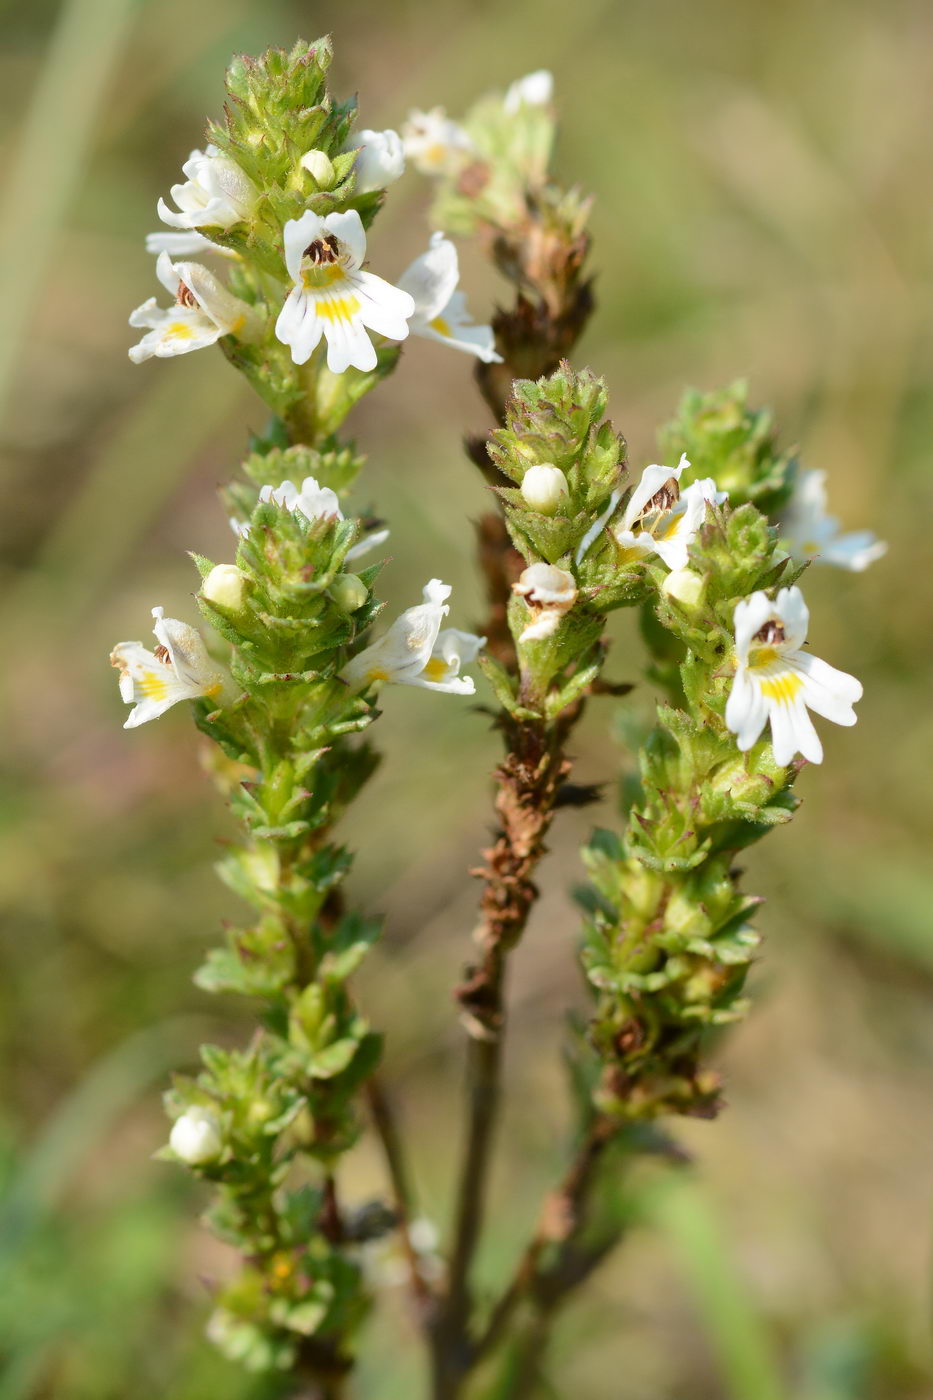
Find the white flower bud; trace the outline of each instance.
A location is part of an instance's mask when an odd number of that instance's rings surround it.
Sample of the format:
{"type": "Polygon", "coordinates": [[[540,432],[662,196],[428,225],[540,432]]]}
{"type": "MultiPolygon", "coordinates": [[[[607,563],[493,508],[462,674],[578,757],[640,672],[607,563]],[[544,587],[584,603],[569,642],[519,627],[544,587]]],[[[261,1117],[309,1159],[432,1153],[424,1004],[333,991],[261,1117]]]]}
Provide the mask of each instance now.
{"type": "Polygon", "coordinates": [[[672,570],[663,581],[661,592],[674,599],[686,609],[695,609],[700,605],[705,589],[705,581],[699,574],[688,568],[672,570]]]}
{"type": "Polygon", "coordinates": [[[202,583],[201,595],[205,600],[224,612],[232,614],[243,612],[250,581],[248,575],[234,565],[222,564],[214,567],[202,583]]]}
{"type": "Polygon", "coordinates": [[[569,494],[568,482],[562,470],[550,464],[541,464],[530,467],[526,472],[521,483],[521,493],[526,503],[531,509],[547,515],[554,515],[561,503],[569,494]]]}
{"type": "Polygon", "coordinates": [[[222,1152],[223,1144],[217,1119],[207,1110],[191,1108],[175,1121],[170,1134],[169,1146],[178,1158],[190,1166],[204,1165],[216,1160],[222,1152]]]}
{"type": "Polygon", "coordinates": [[[338,609],[345,613],[353,613],[363,606],[369,597],[369,591],[366,586],[358,576],[349,573],[339,575],[331,586],[329,592],[332,600],[338,609]]]}
{"type": "Polygon", "coordinates": [[[300,159],[300,164],[312,177],[320,187],[328,187],[333,184],[335,177],[334,167],[330,159],[324,151],[317,149],[311,149],[300,159]]]}

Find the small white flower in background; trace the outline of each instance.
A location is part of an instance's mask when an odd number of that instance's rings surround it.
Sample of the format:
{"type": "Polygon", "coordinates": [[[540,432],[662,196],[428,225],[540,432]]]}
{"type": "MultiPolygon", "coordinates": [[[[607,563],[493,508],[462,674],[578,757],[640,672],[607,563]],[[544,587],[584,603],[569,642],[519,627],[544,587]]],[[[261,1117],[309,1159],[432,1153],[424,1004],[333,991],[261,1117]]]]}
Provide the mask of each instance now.
{"type": "Polygon", "coordinates": [[[161,252],[157,260],[156,271],[159,281],[175,299],[175,304],[167,309],[159,307],[155,298],[151,298],[131,313],[128,323],[135,328],[145,328],[149,332],[127,352],[135,364],[154,356],[168,357],[187,353],[213,344],[225,334],[237,334],[245,340],[255,335],[259,317],[253,308],[233,295],[208,269],[199,264],[183,262],[174,265],[168,252],[161,252]]]}
{"type": "Polygon", "coordinates": [[[363,194],[384,189],[399,179],[405,170],[405,149],[400,135],[394,130],[377,131],[369,129],[361,129],[353,134],[343,150],[348,151],[360,148],[353,167],[356,179],[355,194],[363,194]]]}
{"type": "Polygon", "coordinates": [[[415,308],[408,328],[414,334],[442,342],[477,357],[487,363],[503,361],[495,349],[492,326],[474,324],[467,310],[465,295],[456,290],[459,280],[458,254],[455,245],[440,232],[435,232],[431,238],[428,251],[414,260],[399,280],[399,286],[412,296],[415,308]]]}
{"type": "Polygon", "coordinates": [[[525,503],[533,510],[546,515],[553,515],[569,494],[567,478],[561,469],[551,464],[538,464],[529,467],[522,478],[520,490],[525,503]]]}
{"type": "MultiPolygon", "coordinates": [[[[326,518],[345,519],[337,495],[331,488],[321,487],[315,479],[309,476],[305,478],[299,487],[289,480],[284,481],[277,488],[267,484],[262,487],[259,494],[259,502],[271,502],[283,509],[300,513],[309,521],[326,518]]],[[[390,533],[388,529],[372,531],[348,550],[346,560],[356,559],[376,548],[388,540],[390,533]]],[[[230,524],[235,534],[242,538],[249,538],[250,524],[231,517],[230,524]]]]}
{"type": "Polygon", "coordinates": [[[206,1109],[190,1108],[176,1120],[170,1132],[169,1147],[180,1160],[190,1166],[203,1165],[217,1160],[222,1152],[223,1146],[219,1123],[216,1117],[206,1109]]]}
{"type": "Polygon", "coordinates": [[[327,366],[336,375],[352,366],[364,372],[376,367],[377,355],[366,328],[393,340],[404,340],[408,334],[408,319],[415,312],[411,295],[361,268],[366,255],[366,235],[357,210],[331,214],[322,219],[308,209],[299,219],[286,222],[284,229],[285,261],[294,285],[281,310],[276,325],[277,339],[290,347],[295,364],[305,364],[324,335],[327,341],[327,366]]]}
{"type": "Polygon", "coordinates": [[[463,127],[447,117],[443,107],[436,107],[428,111],[412,110],[402,130],[403,151],[421,173],[434,176],[444,175],[457,168],[474,148],[471,139],[463,127]]]}
{"type": "Polygon", "coordinates": [[[218,697],[223,689],[223,677],[209,656],[199,633],[184,622],[165,617],[161,606],[151,610],[156,622],[153,629],[158,645],[153,653],[137,641],[120,642],[111,652],[110,663],[120,671],[119,682],[121,699],[134,706],[123,727],[135,727],[157,717],[180,701],[202,697],[218,697]]]}
{"type": "MultiPolygon", "coordinates": [[[[688,547],[696,537],[704,519],[708,503],[722,504],[729,493],[718,491],[711,477],[693,483],[680,493],[679,477],[691,465],[684,454],[676,468],[653,464],[645,468],[625,507],[621,520],[612,527],[611,533],[622,554],[622,562],[657,554],[670,570],[686,568],[688,561],[688,547]]],[[[607,509],[586,534],[578,547],[576,559],[579,563],[613,515],[622,493],[613,492],[607,509]]]]}
{"type": "Polygon", "coordinates": [[[470,696],[475,690],[473,679],[460,676],[461,667],[475,659],[486,642],[484,638],[450,628],[441,630],[441,624],[449,609],[446,601],[452,590],[438,579],[432,579],[423,590],[423,602],[401,614],[384,635],[349,661],[341,673],[344,680],[356,691],[375,683],[394,682],[470,696]]]}
{"type": "Polygon", "coordinates": [[[146,251],[157,256],[164,252],[175,258],[205,255],[216,255],[235,260],[240,256],[233,250],[225,248],[211,241],[197,231],[157,231],[146,235],[145,243],[146,251]]]}
{"type": "Polygon", "coordinates": [[[553,95],[553,77],[550,71],[541,69],[529,74],[511,84],[504,97],[504,109],[510,115],[516,114],[523,105],[546,106],[551,102],[553,95]]]}
{"type": "Polygon", "coordinates": [[[885,554],[888,546],[867,529],[840,535],[839,521],[826,513],[827,495],[825,485],[825,472],[821,470],[806,470],[800,474],[792,497],[780,521],[781,539],[792,556],[801,561],[810,560],[860,572],[885,554]]]}
{"type": "Polygon", "coordinates": [[[333,164],[325,152],[319,149],[312,149],[304,154],[299,163],[312,177],[319,186],[329,186],[333,183],[335,176],[333,164]]]}
{"type": "Polygon", "coordinates": [[[544,640],[554,634],[563,618],[573,606],[577,596],[576,582],[569,572],[543,562],[538,562],[525,569],[513,587],[513,591],[524,598],[532,613],[532,618],[519,637],[520,642],[544,640]]]}
{"type": "Polygon", "coordinates": [[[258,199],[258,190],[235,162],[221,155],[215,146],[209,145],[205,151],[194,150],[182,168],[187,180],[171,187],[171,195],[178,207],[178,211],[172,210],[161,197],[158,202],[158,213],[163,222],[175,229],[197,229],[205,227],[228,229],[250,218],[258,199]]]}
{"type": "Polygon", "coordinates": [[[773,602],[763,590],[738,603],[734,613],[736,673],[724,715],[728,729],[736,735],[739,750],[745,752],[753,746],[769,721],[774,758],[777,765],[788,765],[797,752],[813,763],[822,762],[823,747],[808,713],[809,709],[839,725],[851,726],[857,721],[853,706],[863,694],[861,682],[803,650],[810,616],[799,587],[782,588],[773,602]]]}

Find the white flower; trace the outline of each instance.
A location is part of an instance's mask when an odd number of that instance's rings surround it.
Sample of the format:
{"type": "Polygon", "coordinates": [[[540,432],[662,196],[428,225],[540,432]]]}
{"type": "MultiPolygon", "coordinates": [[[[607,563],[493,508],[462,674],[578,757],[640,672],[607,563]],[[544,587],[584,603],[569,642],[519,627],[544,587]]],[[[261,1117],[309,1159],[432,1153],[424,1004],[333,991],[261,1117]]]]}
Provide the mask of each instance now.
{"type": "Polygon", "coordinates": [[[135,364],[154,356],[167,357],[187,353],[213,344],[225,334],[237,334],[243,339],[252,338],[258,324],[258,317],[253,308],[233,295],[210,271],[199,264],[185,262],[174,264],[168,252],[161,252],[157,260],[156,272],[160,282],[175,299],[175,305],[160,309],[155,298],[151,298],[131,313],[128,324],[136,328],[145,328],[149,331],[128,353],[135,364]]]}
{"type": "MultiPolygon", "coordinates": [[[[309,476],[304,479],[300,488],[288,479],[277,487],[267,484],[262,487],[259,494],[259,502],[271,502],[283,509],[300,513],[309,521],[327,518],[338,520],[344,519],[337,495],[331,488],[321,487],[315,479],[309,476]]],[[[388,529],[372,531],[350,548],[345,556],[347,561],[358,558],[385,543],[390,533],[388,529]]],[[[242,538],[249,538],[250,524],[231,517],[230,524],[235,534],[242,538]]]]}
{"type": "Polygon", "coordinates": [[[808,708],[839,725],[850,726],[857,722],[853,707],[863,694],[860,682],[801,649],[806,639],[810,614],[798,587],[782,588],[773,602],[763,590],[738,603],[734,612],[736,663],[736,674],[725,711],[726,726],[737,736],[738,747],[743,753],[754,745],[769,720],[775,763],[787,766],[798,751],[812,763],[822,762],[823,748],[808,713],[808,708]]]}
{"type": "Polygon", "coordinates": [[[331,517],[339,520],[343,518],[336,493],[330,488],[320,487],[315,478],[309,476],[304,479],[299,489],[290,479],[282,482],[280,486],[264,485],[259,492],[259,502],[271,502],[284,509],[302,514],[309,521],[331,517]]]}
{"type": "Polygon", "coordinates": [[[161,197],[158,202],[158,213],[163,222],[176,229],[196,229],[206,227],[227,229],[250,218],[258,198],[258,190],[234,161],[221,155],[215,146],[209,145],[204,153],[194,149],[182,169],[187,178],[185,183],[172,186],[171,194],[179,210],[173,212],[161,197]]]}
{"type": "Polygon", "coordinates": [[[709,478],[694,482],[681,493],[678,485],[680,474],[691,465],[684,454],[676,470],[656,464],[647,467],[626,506],[621,521],[611,531],[624,555],[636,557],[657,554],[669,569],[684,569],[688,563],[688,546],[694,540],[705,517],[707,503],[721,504],[728,494],[717,490],[715,480],[709,478]]]}
{"type": "MultiPolygon", "coordinates": [[[[681,493],[678,478],[691,465],[684,454],[676,468],[653,464],[645,468],[625,507],[622,518],[612,529],[612,535],[622,554],[622,563],[657,554],[669,569],[682,569],[688,565],[688,548],[696,536],[705,517],[707,503],[722,504],[729,493],[718,491],[711,477],[693,483],[681,493]]],[[[614,513],[622,494],[613,491],[607,509],[586,534],[578,547],[576,559],[579,563],[614,513]]]]}
{"type": "Polygon", "coordinates": [[[221,1154],[223,1146],[219,1123],[215,1116],[205,1109],[192,1108],[188,1110],[175,1121],[170,1133],[169,1146],[178,1158],[190,1166],[203,1165],[216,1160],[221,1154]]]}
{"type": "Polygon", "coordinates": [[[493,329],[487,325],[475,325],[467,310],[464,294],[456,290],[459,279],[458,255],[455,245],[440,232],[432,234],[428,251],[414,260],[399,280],[399,286],[412,296],[415,309],[410,321],[410,332],[439,341],[489,362],[501,363],[501,357],[495,350],[493,329]]]}
{"type": "Polygon", "coordinates": [[[567,478],[561,469],[551,464],[537,464],[528,468],[522,479],[520,488],[522,497],[531,509],[546,515],[553,515],[569,494],[567,478]]]}
{"type": "Polygon", "coordinates": [[[382,637],[350,660],[341,673],[345,681],[355,690],[361,690],[375,683],[395,682],[464,695],[474,694],[474,680],[459,675],[462,666],[474,660],[485,643],[484,638],[450,628],[441,630],[441,623],[449,610],[446,600],[452,589],[435,578],[424,587],[422,603],[405,611],[382,637]]]}
{"type": "Polygon", "coordinates": [[[551,102],[553,94],[553,77],[550,71],[541,69],[529,74],[511,84],[505,95],[503,104],[506,112],[510,115],[516,114],[523,105],[546,106],[551,102]]]}
{"type": "Polygon", "coordinates": [[[137,641],[120,642],[111,653],[111,664],[120,670],[119,684],[121,697],[127,704],[135,704],[123,728],[135,727],[159,716],[179,701],[204,697],[216,698],[223,691],[223,678],[209,656],[199,632],[183,622],[165,617],[161,606],[151,610],[156,621],[153,630],[159,644],[153,653],[137,641]]]}
{"type": "Polygon", "coordinates": [[[813,560],[860,572],[886,553],[887,545],[867,529],[841,535],[838,521],[826,513],[827,499],[824,470],[808,470],[801,473],[793,495],[780,522],[782,539],[791,555],[800,561],[813,560]]]}
{"type": "Polygon", "coordinates": [[[362,129],[354,133],[344,149],[348,151],[359,148],[354,165],[354,172],[356,177],[355,194],[364,194],[384,189],[401,177],[405,169],[405,149],[401,138],[397,132],[391,129],[380,131],[362,129]]]}
{"type": "Polygon", "coordinates": [[[513,586],[513,592],[523,596],[533,616],[519,637],[520,642],[544,640],[554,634],[566,613],[572,608],[577,596],[576,582],[569,572],[543,562],[538,562],[526,568],[513,586]]]}
{"type": "Polygon", "coordinates": [[[336,375],[352,366],[364,372],[376,367],[377,355],[366,328],[393,340],[404,340],[408,334],[408,318],[414,314],[414,303],[410,295],[362,269],[366,251],[366,237],[358,211],[334,213],[323,219],[308,209],[299,219],[286,222],[284,230],[285,262],[294,283],[276,322],[276,337],[291,348],[294,363],[305,364],[324,334],[327,341],[327,366],[336,375]]]}
{"type": "Polygon", "coordinates": [[[217,255],[230,259],[235,259],[239,256],[234,250],[225,248],[213,242],[195,230],[191,231],[157,231],[146,235],[145,243],[146,251],[157,256],[165,251],[173,258],[196,256],[207,254],[217,255]]]}
{"type": "Polygon", "coordinates": [[[463,162],[465,155],[473,150],[472,140],[462,126],[447,117],[443,107],[436,107],[427,112],[412,110],[402,130],[403,150],[419,171],[428,175],[444,175],[455,169],[463,162]]]}

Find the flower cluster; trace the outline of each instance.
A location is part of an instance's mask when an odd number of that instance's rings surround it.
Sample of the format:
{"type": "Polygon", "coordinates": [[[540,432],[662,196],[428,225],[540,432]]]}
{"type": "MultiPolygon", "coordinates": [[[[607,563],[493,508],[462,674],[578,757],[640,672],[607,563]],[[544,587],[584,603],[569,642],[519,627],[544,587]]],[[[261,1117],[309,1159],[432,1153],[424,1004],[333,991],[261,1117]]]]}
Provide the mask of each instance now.
{"type": "MultiPolygon", "coordinates": [[[[395,131],[351,130],[346,120],[332,121],[316,131],[316,143],[285,169],[273,157],[242,167],[242,137],[260,139],[258,130],[243,132],[244,114],[234,107],[227,129],[203,150],[194,150],[182,168],[187,180],[171,188],[175,208],[160,198],[158,216],[173,232],[149,235],[146,246],[158,255],[157,276],[175,300],[173,308],[160,309],[153,298],[133,312],[129,323],[148,332],[130,354],[135,361],[187,353],[224,340],[224,349],[244,367],[253,367],[255,384],[279,408],[283,387],[261,369],[277,345],[288,350],[292,366],[304,366],[324,341],[327,370],[338,376],[351,369],[367,375],[379,368],[379,347],[399,343],[413,332],[493,363],[499,359],[490,327],[473,323],[460,290],[457,248],[440,234],[395,283],[366,270],[367,227],[385,190],[405,173],[406,144],[395,131]],[[231,288],[198,263],[173,263],[171,258],[223,254],[231,263],[231,288]]],[[[254,88],[263,76],[261,61],[246,70],[254,88]]],[[[315,54],[321,76],[326,69],[327,51],[321,44],[315,54]]],[[[286,362],[279,363],[278,379],[290,377],[286,362]]],[[[280,131],[275,143],[284,150],[280,131]]]]}

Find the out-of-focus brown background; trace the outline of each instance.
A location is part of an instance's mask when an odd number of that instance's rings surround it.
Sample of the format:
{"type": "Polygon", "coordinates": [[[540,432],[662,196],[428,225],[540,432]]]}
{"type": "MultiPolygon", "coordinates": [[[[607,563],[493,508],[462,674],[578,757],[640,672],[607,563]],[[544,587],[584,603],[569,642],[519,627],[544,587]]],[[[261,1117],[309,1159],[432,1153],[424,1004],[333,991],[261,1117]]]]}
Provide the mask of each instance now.
{"type": "MultiPolygon", "coordinates": [[[[709,389],[742,374],[828,480],[836,513],[891,540],[889,557],[863,577],[813,569],[807,577],[814,651],[865,680],[858,728],[826,732],[826,764],[803,775],[800,815],[749,855],[747,885],[767,896],[753,1017],[720,1050],[730,1107],[716,1124],[678,1124],[679,1139],[699,1158],[695,1185],[640,1229],[560,1326],[551,1369],[554,1395],[596,1400],[925,1400],[933,1393],[928,1333],[933,1142],[933,819],[929,521],[933,519],[930,217],[933,13],[921,3],[552,0],[299,4],[284,0],[42,0],[4,9],[0,294],[4,392],[1,620],[6,691],[2,777],[3,1035],[0,1400],[260,1399],[276,1392],[216,1357],[201,1336],[210,1279],[228,1262],[195,1221],[202,1193],[180,1172],[149,1159],[166,1134],[158,1096],[172,1067],[189,1067],[200,1039],[247,1034],[244,1009],[197,993],[189,976],[232,905],[209,868],[229,819],[199,768],[199,743],[183,709],[129,734],[106,655],[116,639],[147,636],[152,604],[193,619],[191,549],[228,559],[232,542],[214,494],[265,413],[216,352],[132,367],[127,312],[158,289],[143,242],[156,206],[220,102],[228,55],[333,31],[337,92],[360,91],[363,125],[400,125],[409,106],[443,103],[456,115],[480,92],[542,65],[555,69],[563,122],[559,161],[563,177],[593,191],[600,310],[579,355],[605,376],[636,467],[654,459],[654,432],[689,383],[709,389]]],[[[389,1030],[388,1068],[412,1135],[425,1212],[443,1223],[449,1200],[462,1046],[447,994],[467,956],[476,889],[465,875],[486,835],[496,738],[468,702],[398,687],[375,733],[387,756],[347,835],[359,850],[353,896],[388,924],[359,988],[373,1021],[389,1030]]],[[[392,606],[404,607],[431,573],[455,584],[453,623],[482,617],[469,526],[485,499],[459,451],[459,432],[484,425],[466,359],[419,341],[353,424],[371,459],[363,491],[391,519],[393,560],[382,581],[392,606]]],[[[564,1008],[579,997],[570,898],[589,814],[561,818],[543,880],[544,898],[516,962],[506,1117],[485,1276],[500,1277],[560,1159],[567,1114],[557,1048],[564,1008]]],[[[360,1397],[409,1400],[421,1393],[414,1335],[402,1309],[391,1304],[371,1323],[360,1397]]],[[[372,266],[391,278],[424,244],[428,188],[413,171],[393,191],[371,239],[372,266]]],[[[576,743],[581,780],[613,780],[625,767],[613,702],[602,702],[576,743]]],[[[500,288],[468,250],[463,282],[481,319],[500,288]]],[[[365,1143],[352,1162],[350,1194],[376,1189],[379,1160],[365,1143]]],[[[620,619],[614,675],[625,678],[637,663],[629,620],[620,619]]]]}

